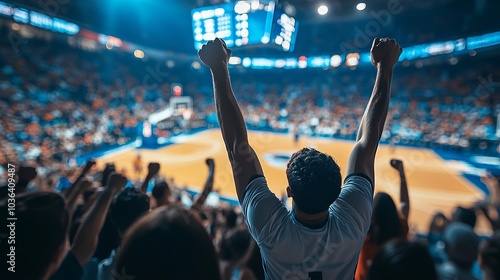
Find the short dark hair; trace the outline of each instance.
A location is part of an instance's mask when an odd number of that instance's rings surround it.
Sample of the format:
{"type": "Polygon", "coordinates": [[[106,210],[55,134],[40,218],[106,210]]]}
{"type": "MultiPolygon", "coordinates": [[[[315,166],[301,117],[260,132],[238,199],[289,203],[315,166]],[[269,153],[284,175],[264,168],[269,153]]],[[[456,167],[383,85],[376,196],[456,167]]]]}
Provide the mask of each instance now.
{"type": "Polygon", "coordinates": [[[341,177],[340,168],[331,156],[320,152],[313,148],[304,148],[293,154],[288,163],[286,173],[289,186],[292,190],[294,202],[301,211],[308,214],[314,214],[326,211],[331,204],[336,200],[341,190],[341,177]]]}
{"type": "MultiPolygon", "coordinates": [[[[61,248],[67,240],[68,229],[69,225],[69,213],[66,207],[65,200],[59,194],[51,192],[34,192],[18,195],[15,199],[15,216],[18,220],[14,221],[15,227],[15,244],[9,245],[11,239],[2,240],[0,261],[4,265],[11,259],[7,255],[11,246],[15,246],[15,273],[10,273],[5,267],[0,275],[0,279],[40,279],[47,275],[47,270],[61,248]],[[7,276],[3,273],[9,273],[7,276]]],[[[0,215],[1,219],[9,224],[8,217],[9,200],[2,200],[0,203],[0,215]]],[[[5,225],[0,228],[0,234],[9,236],[11,233],[5,225]]]]}
{"type": "Polygon", "coordinates": [[[153,197],[158,200],[162,198],[164,195],[169,189],[167,182],[163,181],[158,183],[153,187],[152,194],[153,197]]]}
{"type": "Polygon", "coordinates": [[[432,258],[424,245],[404,240],[398,240],[390,242],[379,250],[374,258],[368,273],[368,280],[398,280],[402,279],[413,280],[419,280],[423,279],[430,280],[436,280],[438,279],[436,270],[432,258]]]}
{"type": "Polygon", "coordinates": [[[448,256],[449,260],[461,268],[466,270],[471,269],[478,256],[479,238],[475,233],[472,227],[464,223],[457,222],[449,223],[443,233],[443,239],[445,246],[445,251],[448,256]]]}
{"type": "Polygon", "coordinates": [[[221,241],[220,248],[220,258],[224,260],[240,259],[244,256],[248,249],[251,243],[252,238],[248,229],[244,224],[235,228],[229,230],[224,233],[221,241]]]}
{"type": "Polygon", "coordinates": [[[486,269],[490,270],[494,277],[494,279],[500,279],[500,232],[497,232],[489,238],[485,239],[481,244],[479,250],[479,255],[482,261],[482,265],[483,271],[486,267],[486,269]]]}
{"type": "Polygon", "coordinates": [[[399,238],[403,237],[403,230],[398,211],[394,202],[389,194],[382,192],[378,192],[374,198],[372,218],[368,234],[370,242],[381,246],[388,241],[394,238],[399,238]]]}
{"type": "Polygon", "coordinates": [[[452,216],[452,221],[455,222],[459,222],[464,223],[474,228],[476,223],[477,217],[475,210],[470,208],[466,208],[459,206],[457,206],[452,216]]]}
{"type": "Polygon", "coordinates": [[[116,227],[120,233],[124,233],[129,227],[145,213],[150,209],[150,204],[149,197],[145,194],[138,191],[134,188],[124,188],[120,193],[116,195],[110,207],[110,218],[112,222],[116,227]]]}
{"type": "Polygon", "coordinates": [[[135,280],[150,279],[220,279],[219,265],[214,246],[207,232],[193,214],[187,210],[176,206],[165,206],[158,208],[139,219],[126,233],[120,250],[116,258],[116,271],[122,274],[133,276],[135,280]]]}

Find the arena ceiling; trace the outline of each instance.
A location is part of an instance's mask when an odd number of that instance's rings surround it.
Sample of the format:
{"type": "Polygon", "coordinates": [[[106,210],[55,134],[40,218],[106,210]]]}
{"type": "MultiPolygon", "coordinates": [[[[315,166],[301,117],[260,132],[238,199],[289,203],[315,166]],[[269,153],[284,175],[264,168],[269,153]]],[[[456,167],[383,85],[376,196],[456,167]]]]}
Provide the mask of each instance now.
{"type": "MultiPolygon", "coordinates": [[[[288,0],[277,2],[292,11],[301,24],[299,28],[296,51],[301,52],[307,51],[320,52],[333,49],[341,41],[352,40],[356,30],[365,28],[367,23],[374,20],[373,12],[387,10],[390,3],[395,3],[403,7],[403,12],[395,20],[391,20],[391,25],[383,28],[380,36],[402,37],[411,34],[408,44],[428,40],[434,40],[445,35],[451,38],[466,33],[477,33],[481,31],[495,31],[500,30],[497,17],[500,1],[495,0],[326,0],[288,0]],[[453,30],[442,30],[433,36],[413,39],[422,32],[427,35],[429,29],[440,29],[447,28],[448,24],[453,30]],[[329,13],[324,16],[319,16],[317,10],[320,3],[329,6],[329,13]],[[361,12],[356,10],[356,4],[362,1],[367,4],[366,10],[361,12]],[[429,25],[429,15],[434,15],[435,25],[429,25]],[[454,24],[453,20],[464,20],[467,26],[462,22],[454,24]],[[454,11],[453,16],[448,11],[454,11]],[[427,22],[427,26],[421,25],[427,22]]],[[[191,16],[191,9],[202,6],[220,3],[228,0],[21,0],[2,0],[13,3],[54,16],[72,21],[85,28],[98,32],[119,37],[125,40],[157,48],[186,53],[194,53],[191,16]]],[[[259,52],[259,50],[250,50],[250,52],[259,52]]]]}

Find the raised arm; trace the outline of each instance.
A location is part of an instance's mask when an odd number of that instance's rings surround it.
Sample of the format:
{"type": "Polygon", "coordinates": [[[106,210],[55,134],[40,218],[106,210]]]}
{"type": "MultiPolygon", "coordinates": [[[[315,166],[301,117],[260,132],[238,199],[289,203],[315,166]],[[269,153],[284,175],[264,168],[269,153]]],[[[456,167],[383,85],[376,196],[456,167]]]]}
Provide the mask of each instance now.
{"type": "Polygon", "coordinates": [[[401,47],[397,43],[394,39],[382,39],[376,38],[373,43],[371,50],[371,57],[372,63],[377,69],[377,73],[375,83],[370,100],[366,108],[358,131],[356,143],[350,155],[348,163],[347,174],[356,173],[360,173],[369,177],[374,185],[374,160],[380,138],[381,137],[388,110],[393,69],[402,51],[401,47]]]}
{"type": "Polygon", "coordinates": [[[408,220],[410,209],[410,202],[408,192],[407,182],[402,161],[397,159],[392,159],[390,162],[391,166],[398,171],[400,178],[400,210],[405,219],[408,220]]]}
{"type": "Polygon", "coordinates": [[[240,109],[233,92],[231,85],[228,67],[228,63],[231,53],[222,40],[218,38],[215,40],[209,41],[198,53],[203,63],[210,68],[213,79],[215,106],[223,137],[230,162],[232,167],[238,198],[241,203],[244,191],[251,178],[256,175],[263,175],[262,169],[256,153],[249,144],[246,126],[240,109]]]}
{"type": "Polygon", "coordinates": [[[148,166],[148,173],[141,186],[140,190],[142,193],[146,193],[149,182],[153,177],[157,175],[160,169],[160,165],[159,163],[151,162],[148,166]]]}
{"type": "Polygon", "coordinates": [[[97,246],[99,234],[101,230],[108,212],[110,205],[115,194],[125,186],[127,179],[119,173],[112,173],[107,181],[104,191],[97,197],[96,201],[83,221],[75,237],[71,252],[83,267],[91,258],[97,246]]]}
{"type": "Polygon", "coordinates": [[[201,210],[201,208],[205,202],[207,197],[213,189],[214,179],[215,162],[212,158],[208,158],[207,160],[206,158],[206,166],[207,164],[209,170],[208,174],[203,190],[200,194],[197,199],[191,207],[193,209],[197,210],[201,210]]]}
{"type": "Polygon", "coordinates": [[[94,160],[89,160],[78,177],[72,184],[69,188],[68,192],[66,194],[66,199],[70,201],[74,199],[75,201],[76,199],[74,196],[78,197],[80,184],[82,180],[96,163],[94,160]]]}

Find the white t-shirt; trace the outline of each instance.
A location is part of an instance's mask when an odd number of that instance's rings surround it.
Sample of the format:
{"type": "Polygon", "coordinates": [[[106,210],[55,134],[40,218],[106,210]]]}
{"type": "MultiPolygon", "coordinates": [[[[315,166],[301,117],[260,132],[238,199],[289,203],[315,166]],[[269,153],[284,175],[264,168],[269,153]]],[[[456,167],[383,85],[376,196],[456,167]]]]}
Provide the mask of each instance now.
{"type": "Polygon", "coordinates": [[[293,280],[314,279],[313,275],[321,274],[323,279],[352,280],[360,251],[370,225],[373,206],[373,188],[371,183],[365,176],[358,174],[350,174],[344,181],[344,185],[339,196],[329,208],[329,217],[325,225],[321,228],[313,229],[302,224],[295,219],[294,213],[287,210],[280,201],[269,189],[264,177],[253,179],[247,186],[242,203],[242,209],[251,233],[260,248],[266,279],[280,279],[293,280]]]}

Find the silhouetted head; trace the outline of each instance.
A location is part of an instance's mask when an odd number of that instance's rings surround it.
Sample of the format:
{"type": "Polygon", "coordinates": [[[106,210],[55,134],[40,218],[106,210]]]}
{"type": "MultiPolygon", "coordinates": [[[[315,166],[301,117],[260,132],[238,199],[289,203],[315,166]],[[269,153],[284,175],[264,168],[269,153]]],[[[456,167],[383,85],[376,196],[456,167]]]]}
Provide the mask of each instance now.
{"type": "Polygon", "coordinates": [[[403,234],[403,230],[397,208],[392,198],[386,193],[380,192],[375,195],[374,204],[370,228],[368,234],[370,242],[381,245],[393,238],[400,238],[403,234]]]}
{"type": "Polygon", "coordinates": [[[286,174],[288,179],[289,189],[287,189],[289,197],[293,198],[294,203],[299,210],[307,214],[316,214],[327,210],[330,205],[335,201],[340,193],[341,187],[341,177],[340,168],[331,156],[320,152],[312,148],[305,148],[293,154],[287,166],[286,174]]]}
{"type": "Polygon", "coordinates": [[[173,206],[167,206],[158,208],[139,219],[126,233],[116,261],[116,271],[123,275],[132,276],[136,280],[146,279],[150,280],[159,279],[220,279],[218,260],[212,241],[207,232],[198,221],[195,216],[185,209],[173,206]]]}
{"type": "Polygon", "coordinates": [[[433,261],[425,246],[417,243],[410,242],[403,240],[398,240],[389,243],[380,249],[374,258],[368,273],[368,280],[398,280],[402,279],[409,280],[437,280],[438,278],[433,261]]]}
{"type": "Polygon", "coordinates": [[[148,212],[150,208],[150,204],[149,197],[145,194],[138,191],[134,188],[124,188],[119,194],[115,196],[110,207],[109,215],[112,222],[121,234],[125,233],[126,230],[137,220],[143,215],[148,212]]]}
{"type": "Polygon", "coordinates": [[[445,244],[445,250],[449,258],[449,260],[464,269],[471,269],[478,256],[479,239],[478,237],[470,226],[464,223],[452,222],[446,228],[443,234],[443,240],[445,244]]]}
{"type": "Polygon", "coordinates": [[[34,192],[16,196],[15,204],[14,217],[18,219],[13,222],[6,219],[12,217],[8,215],[10,206],[7,200],[0,201],[0,215],[3,226],[0,227],[0,234],[6,236],[15,236],[15,239],[3,239],[2,241],[0,261],[2,262],[2,271],[0,274],[0,279],[43,279],[52,274],[57,270],[67,252],[68,244],[69,214],[64,199],[58,194],[50,192],[34,192]],[[8,263],[12,258],[6,254],[11,254],[10,249],[11,246],[15,246],[15,273],[7,271],[8,263]],[[15,240],[15,244],[10,242],[10,240],[15,240]],[[12,225],[14,227],[6,227],[12,225]]]}
{"type": "Polygon", "coordinates": [[[158,183],[154,186],[152,191],[152,195],[155,199],[158,207],[167,205],[168,201],[171,195],[171,191],[168,185],[165,181],[163,181],[158,183]]]}
{"type": "Polygon", "coordinates": [[[494,279],[500,279],[500,232],[498,232],[489,238],[484,240],[481,244],[479,250],[479,264],[483,272],[485,280],[494,279]]]}
{"type": "Polygon", "coordinates": [[[477,218],[476,213],[473,209],[461,207],[462,206],[457,206],[459,207],[456,207],[455,211],[452,216],[452,222],[460,222],[468,225],[473,228],[475,227],[476,221],[477,218]]]}
{"type": "Polygon", "coordinates": [[[221,243],[220,258],[224,260],[239,260],[244,256],[248,249],[252,239],[249,231],[246,226],[239,226],[225,232],[222,238],[221,243]]]}
{"type": "Polygon", "coordinates": [[[237,223],[238,215],[232,208],[225,213],[226,219],[226,228],[230,229],[235,227],[237,223]]]}

